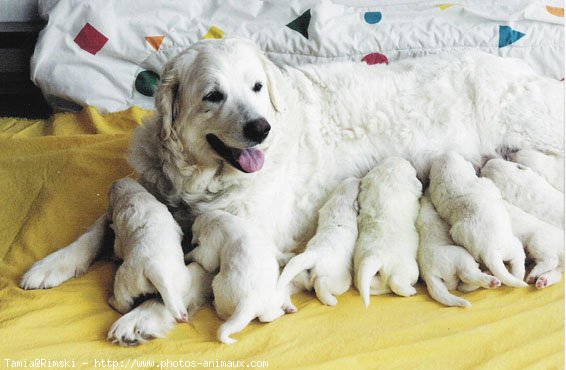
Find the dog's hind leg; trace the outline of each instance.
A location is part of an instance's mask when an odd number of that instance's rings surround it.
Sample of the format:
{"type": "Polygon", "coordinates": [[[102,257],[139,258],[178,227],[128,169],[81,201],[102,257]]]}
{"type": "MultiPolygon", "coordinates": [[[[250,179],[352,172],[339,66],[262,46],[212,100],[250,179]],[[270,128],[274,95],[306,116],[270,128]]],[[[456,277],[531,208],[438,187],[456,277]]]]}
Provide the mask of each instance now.
{"type": "Polygon", "coordinates": [[[123,314],[127,313],[132,309],[134,302],[134,298],[144,292],[133,292],[129,289],[127,281],[133,277],[127,276],[132,272],[128,271],[123,265],[118,268],[116,272],[114,280],[114,289],[113,293],[108,300],[108,304],[112,307],[117,311],[123,314]]]}
{"type": "Polygon", "coordinates": [[[429,293],[433,299],[447,306],[471,307],[470,302],[464,299],[451,294],[448,290],[443,281],[439,277],[435,276],[424,276],[423,278],[426,284],[429,293]]]}
{"type": "Polygon", "coordinates": [[[389,285],[392,291],[397,295],[407,297],[415,295],[417,291],[404,276],[393,274],[389,280],[389,285]]]}
{"type": "MultiPolygon", "coordinates": [[[[174,318],[179,322],[188,322],[188,313],[183,300],[183,289],[175,289],[175,287],[180,284],[175,282],[175,279],[179,279],[184,280],[182,276],[172,277],[168,271],[164,271],[163,266],[158,266],[150,265],[145,270],[145,274],[147,278],[155,287],[160,294],[166,306],[174,318]]],[[[182,281],[181,287],[189,282],[182,281]]]]}
{"type": "Polygon", "coordinates": [[[469,261],[473,263],[462,266],[458,273],[458,277],[463,283],[458,285],[458,290],[462,292],[469,292],[475,290],[480,286],[484,288],[490,289],[495,288],[501,286],[501,282],[496,277],[482,272],[477,266],[475,262],[469,261]]]}
{"type": "Polygon", "coordinates": [[[525,282],[511,274],[506,268],[501,257],[497,254],[488,252],[483,255],[482,258],[483,261],[486,266],[503,284],[514,287],[524,287],[528,285],[525,282]]]}
{"type": "Polygon", "coordinates": [[[322,276],[318,276],[315,281],[314,286],[317,297],[321,302],[329,306],[334,306],[337,304],[337,300],[333,293],[334,293],[331,289],[331,284],[329,284],[329,278],[322,276]]]}
{"type": "Polygon", "coordinates": [[[73,277],[76,277],[85,272],[102,250],[104,234],[107,223],[106,214],[99,217],[91,228],[72,243],[66,247],[59,250],[38,261],[25,273],[20,282],[20,287],[27,290],[32,289],[45,289],[55,287],[68,280],[73,277]]]}
{"type": "Polygon", "coordinates": [[[558,261],[553,259],[542,260],[536,261],[536,265],[533,268],[528,275],[526,279],[527,283],[531,284],[535,283],[540,276],[548,272],[550,272],[556,269],[558,265],[558,261]]]}

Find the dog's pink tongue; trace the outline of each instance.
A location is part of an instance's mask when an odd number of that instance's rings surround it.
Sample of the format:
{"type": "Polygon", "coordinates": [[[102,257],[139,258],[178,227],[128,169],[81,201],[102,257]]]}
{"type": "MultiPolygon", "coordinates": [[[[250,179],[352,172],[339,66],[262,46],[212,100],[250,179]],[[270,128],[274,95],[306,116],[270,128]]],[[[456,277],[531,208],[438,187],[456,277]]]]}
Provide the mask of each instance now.
{"type": "Polygon", "coordinates": [[[239,155],[236,159],[244,171],[250,173],[258,171],[261,169],[264,163],[264,154],[261,150],[253,148],[249,148],[247,149],[243,149],[239,155]]]}

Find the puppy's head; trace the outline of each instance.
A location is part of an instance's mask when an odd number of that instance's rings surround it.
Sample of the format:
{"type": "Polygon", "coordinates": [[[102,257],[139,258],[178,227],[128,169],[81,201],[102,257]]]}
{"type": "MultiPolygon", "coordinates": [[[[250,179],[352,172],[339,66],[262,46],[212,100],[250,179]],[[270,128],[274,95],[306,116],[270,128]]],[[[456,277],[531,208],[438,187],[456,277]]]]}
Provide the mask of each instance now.
{"type": "Polygon", "coordinates": [[[282,109],[277,86],[282,77],[278,68],[264,56],[252,42],[238,39],[221,39],[198,42],[174,58],[165,66],[161,78],[161,83],[156,95],[156,106],[159,117],[160,140],[170,144],[184,156],[185,161],[192,165],[211,167],[223,164],[245,173],[260,171],[266,159],[269,147],[277,131],[274,118],[276,112],[282,109]]]}
{"type": "Polygon", "coordinates": [[[191,243],[193,248],[200,245],[219,245],[224,239],[223,233],[228,225],[231,223],[231,219],[233,216],[227,214],[223,211],[209,211],[197,217],[192,226],[192,241],[191,243]]]}
{"type": "Polygon", "coordinates": [[[140,192],[146,192],[145,188],[135,180],[130,178],[125,178],[114,181],[110,189],[108,197],[109,197],[109,204],[112,205],[129,194],[140,192]]]}

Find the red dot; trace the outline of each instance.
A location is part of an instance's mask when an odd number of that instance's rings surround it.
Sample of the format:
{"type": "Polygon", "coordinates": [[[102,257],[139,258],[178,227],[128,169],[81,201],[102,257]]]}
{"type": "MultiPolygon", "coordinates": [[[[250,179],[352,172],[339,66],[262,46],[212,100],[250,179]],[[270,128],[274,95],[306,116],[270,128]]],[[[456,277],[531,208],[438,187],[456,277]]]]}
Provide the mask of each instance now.
{"type": "Polygon", "coordinates": [[[370,65],[377,64],[388,64],[388,59],[385,55],[378,53],[371,53],[360,59],[370,65]]]}

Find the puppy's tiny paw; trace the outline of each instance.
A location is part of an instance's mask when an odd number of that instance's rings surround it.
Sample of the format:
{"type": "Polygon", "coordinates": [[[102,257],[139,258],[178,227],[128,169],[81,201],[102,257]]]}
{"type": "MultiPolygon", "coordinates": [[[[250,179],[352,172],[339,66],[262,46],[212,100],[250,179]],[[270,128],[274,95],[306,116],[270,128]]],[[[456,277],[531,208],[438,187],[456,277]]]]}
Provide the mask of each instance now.
{"type": "Polygon", "coordinates": [[[501,281],[498,279],[494,277],[490,279],[489,285],[488,285],[490,289],[492,289],[497,288],[501,286],[501,281]]]}
{"type": "Polygon", "coordinates": [[[533,275],[529,275],[526,280],[527,283],[530,284],[534,284],[536,282],[537,278],[537,277],[533,275]]]}
{"type": "Polygon", "coordinates": [[[540,276],[536,281],[535,287],[538,289],[542,289],[546,287],[548,283],[548,281],[546,277],[544,276],[540,276]]]}
{"type": "Polygon", "coordinates": [[[296,313],[298,310],[295,305],[291,304],[287,304],[282,307],[285,313],[288,314],[296,313]]]}

